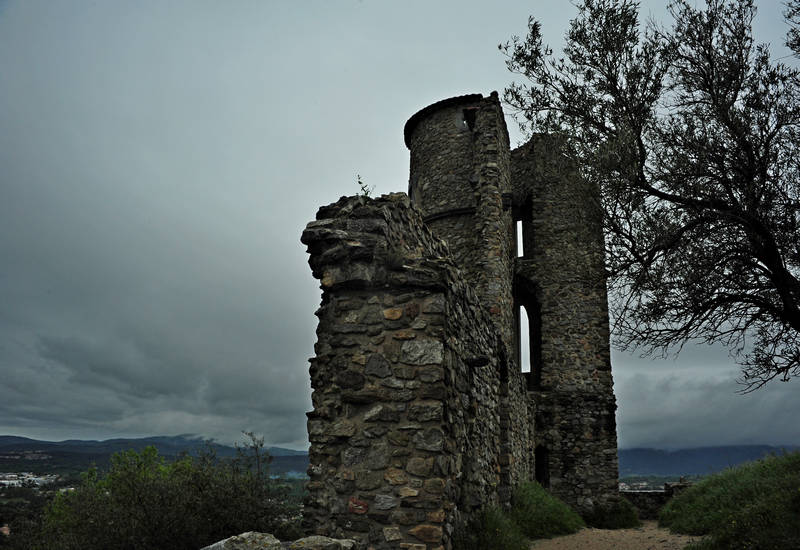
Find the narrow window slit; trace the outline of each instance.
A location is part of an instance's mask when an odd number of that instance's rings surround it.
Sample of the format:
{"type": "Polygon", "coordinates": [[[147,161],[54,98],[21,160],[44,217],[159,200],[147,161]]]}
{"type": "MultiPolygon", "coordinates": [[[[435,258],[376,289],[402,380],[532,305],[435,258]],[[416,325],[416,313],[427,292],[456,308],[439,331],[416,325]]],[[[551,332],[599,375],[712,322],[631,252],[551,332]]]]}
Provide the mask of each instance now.
{"type": "Polygon", "coordinates": [[[469,130],[473,130],[475,126],[477,107],[471,107],[463,109],[463,119],[465,124],[469,130]]]}

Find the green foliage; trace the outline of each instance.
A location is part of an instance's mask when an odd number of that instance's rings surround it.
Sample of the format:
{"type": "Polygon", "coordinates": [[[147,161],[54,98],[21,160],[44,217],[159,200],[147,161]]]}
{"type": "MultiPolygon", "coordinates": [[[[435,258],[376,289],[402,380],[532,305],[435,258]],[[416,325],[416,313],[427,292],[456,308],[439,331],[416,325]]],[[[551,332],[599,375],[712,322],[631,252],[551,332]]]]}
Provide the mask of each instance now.
{"type": "Polygon", "coordinates": [[[497,508],[491,507],[484,509],[478,517],[471,523],[457,527],[454,534],[453,543],[454,550],[527,550],[530,545],[530,539],[546,538],[573,533],[586,526],[580,516],[567,505],[551,495],[536,482],[526,482],[517,487],[512,497],[512,506],[508,514],[497,508]]]}
{"type": "Polygon", "coordinates": [[[519,526],[501,510],[493,507],[484,509],[475,521],[456,530],[453,541],[453,550],[528,550],[530,542],[521,531],[519,526]]]}
{"type": "Polygon", "coordinates": [[[608,504],[601,506],[596,506],[593,512],[586,517],[586,522],[593,527],[604,529],[619,529],[637,527],[641,525],[636,509],[629,501],[622,497],[618,497],[611,500],[608,504]]]}
{"type": "MultiPolygon", "coordinates": [[[[755,0],[671,0],[666,3],[673,24],[641,23],[639,0],[578,0],[560,56],[544,43],[541,23],[530,17],[527,38],[514,37],[499,48],[508,56],[507,67],[524,78],[505,89],[504,98],[528,131],[558,135],[565,143],[563,154],[574,162],[587,184],[598,189],[603,215],[610,303],[616,344],[623,348],[641,347],[646,354],[677,350],[692,339],[727,345],[741,365],[745,392],[758,388],[772,380],[800,376],[800,249],[800,173],[797,169],[797,145],[800,140],[800,69],[771,58],[768,45],[755,43],[751,27],[756,14],[755,0]]],[[[786,14],[793,28],[787,44],[800,56],[800,1],[791,0],[786,14]]],[[[780,2],[762,3],[775,9],[780,2]]]]}
{"type": "Polygon", "coordinates": [[[368,186],[361,178],[360,173],[357,176],[357,183],[360,189],[359,195],[366,197],[370,197],[373,190],[374,190],[374,186],[368,186]]]}
{"type": "Polygon", "coordinates": [[[169,463],[151,446],[138,453],[133,450],[113,455],[109,472],[101,476],[95,468],[89,470],[76,490],[59,494],[46,509],[41,530],[35,540],[28,541],[28,549],[56,548],[65,550],[114,548],[119,550],[196,549],[247,530],[269,532],[279,537],[293,537],[299,532],[296,523],[300,503],[286,502],[289,488],[285,483],[271,480],[268,474],[269,455],[263,448],[263,440],[247,433],[250,441],[235,460],[217,460],[212,448],[196,457],[186,456],[169,463]]]}
{"type": "Polygon", "coordinates": [[[39,528],[42,512],[48,501],[48,493],[36,487],[5,487],[0,490],[0,525],[9,524],[12,528],[12,535],[8,537],[0,535],[0,548],[7,549],[20,549],[29,548],[23,542],[29,539],[39,528]]]}
{"type": "Polygon", "coordinates": [[[536,482],[527,482],[517,487],[513,494],[512,501],[511,517],[520,528],[524,534],[531,538],[548,538],[553,536],[573,533],[584,527],[584,523],[580,516],[566,504],[551,495],[536,482]]]}
{"type": "Polygon", "coordinates": [[[737,467],[709,477],[680,494],[667,504],[660,514],[660,524],[677,532],[695,535],[707,535],[708,539],[693,548],[724,549],[800,549],[800,523],[797,519],[800,515],[800,452],[769,457],[737,467]]]}

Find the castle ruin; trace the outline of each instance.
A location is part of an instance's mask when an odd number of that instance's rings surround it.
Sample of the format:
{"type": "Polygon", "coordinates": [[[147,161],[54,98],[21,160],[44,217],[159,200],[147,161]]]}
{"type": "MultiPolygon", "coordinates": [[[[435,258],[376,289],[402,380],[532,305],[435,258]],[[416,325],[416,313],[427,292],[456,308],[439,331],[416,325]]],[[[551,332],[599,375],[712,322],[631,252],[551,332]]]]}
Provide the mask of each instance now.
{"type": "Polygon", "coordinates": [[[512,152],[498,94],[452,97],[424,108],[409,119],[404,132],[411,159],[408,194],[396,193],[373,199],[363,196],[347,197],[320,209],[303,234],[313,275],[321,281],[322,295],[314,358],[310,359],[313,411],[308,414],[310,477],[303,518],[309,533],[358,539],[375,549],[450,550],[453,530],[487,505],[508,506],[514,486],[531,478],[585,514],[617,494],[617,446],[601,221],[597,191],[583,180],[557,137],[539,135],[512,152]],[[530,373],[520,370],[520,346],[523,337],[530,339],[530,373]],[[520,336],[520,310],[528,317],[529,334],[520,336]],[[524,255],[517,252],[517,222],[521,222],[524,255]]]}

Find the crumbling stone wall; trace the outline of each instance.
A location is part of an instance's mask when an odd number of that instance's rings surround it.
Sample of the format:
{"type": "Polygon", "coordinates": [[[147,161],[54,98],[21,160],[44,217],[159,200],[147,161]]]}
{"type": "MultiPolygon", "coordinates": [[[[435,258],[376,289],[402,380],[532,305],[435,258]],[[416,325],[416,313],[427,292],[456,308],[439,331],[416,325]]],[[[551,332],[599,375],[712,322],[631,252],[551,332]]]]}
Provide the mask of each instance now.
{"type": "Polygon", "coordinates": [[[527,476],[514,470],[505,436],[510,432],[509,415],[525,426],[532,425],[521,391],[508,391],[508,387],[524,388],[521,374],[509,369],[509,354],[489,315],[450,257],[447,247],[432,235],[405,195],[390,195],[375,199],[351,196],[321,210],[303,234],[314,276],[321,280],[323,290],[315,357],[311,361],[313,411],[309,414],[310,478],[304,520],[310,533],[367,540],[374,548],[450,548],[451,529],[487,504],[499,504],[510,495],[509,481],[527,476]]]}
{"type": "Polygon", "coordinates": [[[311,372],[313,411],[309,413],[310,479],[304,518],[309,533],[359,539],[374,548],[451,549],[452,529],[487,505],[508,505],[513,487],[532,477],[584,513],[617,493],[615,404],[608,346],[608,319],[600,219],[595,190],[588,188],[566,156],[563,141],[542,135],[512,152],[498,96],[458,96],[424,108],[406,123],[405,138],[411,152],[410,194],[345,198],[320,210],[303,234],[313,275],[320,280],[323,293],[311,372]],[[532,372],[520,372],[519,306],[525,306],[531,321],[532,372]],[[525,256],[517,257],[515,221],[522,220],[525,256]]]}

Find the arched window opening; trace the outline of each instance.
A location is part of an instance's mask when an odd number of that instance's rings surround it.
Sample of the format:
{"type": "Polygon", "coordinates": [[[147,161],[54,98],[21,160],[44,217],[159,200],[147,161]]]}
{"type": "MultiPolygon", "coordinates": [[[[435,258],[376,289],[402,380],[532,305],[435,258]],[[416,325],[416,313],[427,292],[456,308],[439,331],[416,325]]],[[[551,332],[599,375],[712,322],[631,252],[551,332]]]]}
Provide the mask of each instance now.
{"type": "Polygon", "coordinates": [[[519,363],[521,367],[521,372],[527,373],[531,371],[530,338],[530,333],[528,316],[527,311],[524,306],[520,306],[518,314],[519,316],[519,363]]]}
{"type": "Polygon", "coordinates": [[[521,372],[526,373],[527,385],[528,390],[541,390],[543,369],[542,334],[542,322],[541,305],[537,298],[537,287],[526,278],[520,277],[515,280],[514,296],[515,302],[514,314],[516,358],[519,363],[521,372]]]}
{"type": "Polygon", "coordinates": [[[523,228],[523,224],[522,220],[518,220],[515,224],[515,230],[516,252],[516,257],[524,257],[524,251],[523,228]]]}
{"type": "Polygon", "coordinates": [[[535,480],[543,487],[549,487],[550,483],[549,466],[549,453],[547,447],[540,445],[535,448],[534,455],[535,480]]]}
{"type": "Polygon", "coordinates": [[[521,371],[529,373],[528,377],[528,390],[534,390],[539,389],[542,383],[542,345],[541,322],[541,305],[533,298],[526,295],[527,300],[523,300],[518,312],[518,357],[521,367],[521,371]]]}

